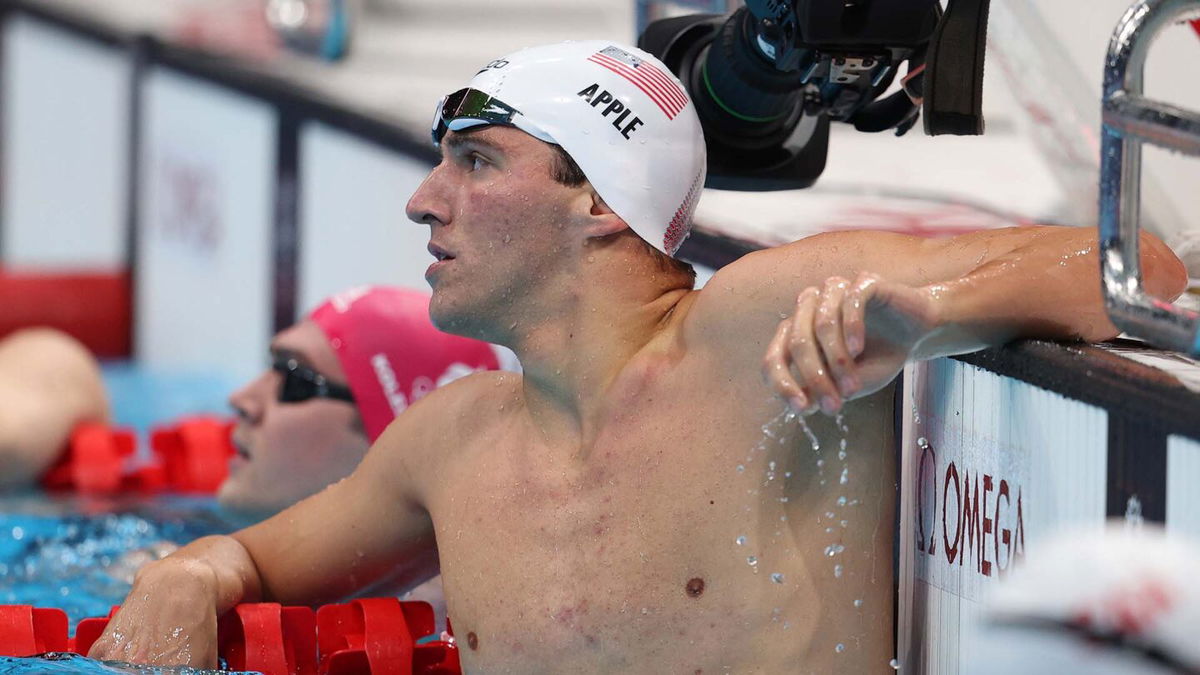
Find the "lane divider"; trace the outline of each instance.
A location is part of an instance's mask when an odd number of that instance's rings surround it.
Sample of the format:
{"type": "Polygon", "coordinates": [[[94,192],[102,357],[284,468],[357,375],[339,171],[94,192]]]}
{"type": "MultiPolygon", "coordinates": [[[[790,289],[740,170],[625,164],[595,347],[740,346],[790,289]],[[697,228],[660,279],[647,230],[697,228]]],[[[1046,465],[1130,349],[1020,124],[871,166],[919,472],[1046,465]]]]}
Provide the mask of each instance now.
{"type": "Polygon", "coordinates": [[[152,460],[132,469],[128,467],[136,451],[136,439],[133,431],[96,424],[83,424],[76,428],[58,461],[42,476],[42,486],[48,490],[73,491],[87,494],[146,493],[170,492],[213,494],[228,475],[228,461],[235,453],[231,438],[233,421],[214,417],[194,417],[151,430],[150,441],[152,460]]]}
{"type": "MultiPolygon", "coordinates": [[[[234,670],[262,672],[266,675],[461,675],[458,651],[452,638],[417,644],[417,640],[434,632],[435,624],[433,609],[427,602],[402,602],[395,598],[367,598],[317,608],[282,606],[276,603],[242,603],[222,616],[218,624],[218,655],[234,670]]],[[[59,608],[36,608],[29,605],[0,605],[0,656],[27,657],[49,652],[70,652],[85,655],[104,630],[117,608],[113,608],[108,617],[83,619],[77,626],[75,636],[68,638],[66,614],[59,608]]]]}

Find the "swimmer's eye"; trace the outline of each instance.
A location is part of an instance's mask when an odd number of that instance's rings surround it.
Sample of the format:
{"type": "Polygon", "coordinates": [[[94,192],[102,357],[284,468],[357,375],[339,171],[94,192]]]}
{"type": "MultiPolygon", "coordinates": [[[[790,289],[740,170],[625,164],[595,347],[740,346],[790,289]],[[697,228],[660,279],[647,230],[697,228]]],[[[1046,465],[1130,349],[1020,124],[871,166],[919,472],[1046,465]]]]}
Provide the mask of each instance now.
{"type": "Polygon", "coordinates": [[[477,171],[483,168],[488,162],[480,155],[473,153],[467,157],[471,164],[471,171],[477,171]]]}

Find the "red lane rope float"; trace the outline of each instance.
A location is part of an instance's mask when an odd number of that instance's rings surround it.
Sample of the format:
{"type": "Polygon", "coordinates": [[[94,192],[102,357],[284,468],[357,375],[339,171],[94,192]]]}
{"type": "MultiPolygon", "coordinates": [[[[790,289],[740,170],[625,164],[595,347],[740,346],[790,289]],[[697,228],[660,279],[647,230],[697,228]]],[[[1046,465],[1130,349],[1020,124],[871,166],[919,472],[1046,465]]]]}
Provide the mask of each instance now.
{"type": "Polygon", "coordinates": [[[235,452],[231,439],[233,423],[227,420],[210,417],[195,417],[183,421],[175,426],[154,430],[151,435],[151,447],[162,463],[168,487],[175,491],[211,494],[217,489],[228,475],[228,462],[235,452]]]}
{"type": "Polygon", "coordinates": [[[58,460],[42,477],[42,487],[54,490],[74,490],[88,494],[111,494],[121,491],[125,465],[136,449],[136,441],[133,433],[128,430],[110,428],[103,424],[89,423],[78,426],[73,432],[67,447],[58,460]]]}
{"type": "Polygon", "coordinates": [[[222,617],[218,629],[219,644],[218,652],[233,670],[269,673],[286,673],[290,675],[315,675],[317,671],[317,660],[315,620],[313,609],[305,607],[286,607],[273,603],[248,603],[239,605],[222,617]]]}
{"type": "Polygon", "coordinates": [[[39,326],[56,328],[76,338],[100,358],[127,358],[131,355],[132,335],[132,295],[130,277],[126,269],[108,273],[83,272],[67,274],[17,273],[0,270],[0,338],[20,328],[39,326]]]}
{"type": "MultiPolygon", "coordinates": [[[[232,669],[258,671],[268,675],[461,675],[457,649],[452,642],[435,641],[418,645],[415,640],[434,631],[433,607],[423,602],[402,602],[395,598],[370,598],[318,608],[288,607],[273,603],[242,603],[222,616],[218,624],[218,653],[232,669]]],[[[78,623],[74,639],[67,638],[67,617],[60,608],[41,609],[26,605],[0,605],[0,656],[26,657],[50,651],[71,651],[85,656],[118,608],[114,607],[107,618],[87,618],[78,623]]]]}
{"type": "Polygon", "coordinates": [[[42,486],[51,490],[72,490],[87,494],[154,493],[165,491],[212,494],[228,476],[228,462],[235,452],[231,441],[232,421],[214,417],[192,417],[174,424],[153,429],[151,435],[152,461],[133,470],[127,468],[136,448],[136,438],[131,430],[111,428],[101,424],[83,424],[76,428],[60,458],[42,477],[42,486]]]}
{"type": "Polygon", "coordinates": [[[61,609],[49,608],[35,608],[29,605],[0,605],[0,655],[13,656],[30,656],[50,651],[66,651],[68,647],[67,630],[67,616],[61,609]]]}

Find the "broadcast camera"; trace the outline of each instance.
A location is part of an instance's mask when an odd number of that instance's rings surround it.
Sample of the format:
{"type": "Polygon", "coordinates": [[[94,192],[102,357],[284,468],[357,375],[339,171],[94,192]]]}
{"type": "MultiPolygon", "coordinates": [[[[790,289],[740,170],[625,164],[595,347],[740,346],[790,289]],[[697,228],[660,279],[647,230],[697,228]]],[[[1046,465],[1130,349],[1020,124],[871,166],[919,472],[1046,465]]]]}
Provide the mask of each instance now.
{"type": "Polygon", "coordinates": [[[731,15],[695,14],[650,22],[640,37],[638,46],[660,58],[680,79],[691,94],[704,131],[708,155],[708,187],[739,190],[769,190],[802,188],[812,185],[824,169],[831,121],[853,124],[858,131],[875,132],[894,129],[898,136],[910,130],[924,110],[926,134],[980,134],[984,131],[981,110],[984,43],[989,0],[949,0],[945,11],[937,0],[749,0],[731,15]],[[908,70],[898,91],[883,97],[905,62],[908,70]]]}

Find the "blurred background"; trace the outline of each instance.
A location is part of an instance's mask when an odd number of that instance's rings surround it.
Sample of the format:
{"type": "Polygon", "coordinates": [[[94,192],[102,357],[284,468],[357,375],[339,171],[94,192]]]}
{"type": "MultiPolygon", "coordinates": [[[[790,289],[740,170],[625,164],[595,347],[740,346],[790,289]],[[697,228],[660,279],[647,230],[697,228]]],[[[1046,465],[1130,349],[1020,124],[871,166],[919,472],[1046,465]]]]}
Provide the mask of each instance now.
{"type": "MultiPolygon", "coordinates": [[[[142,366],[192,370],[237,381],[259,369],[268,337],[336,289],[379,281],[422,288],[427,232],[404,217],[404,203],[436,157],[426,138],[432,109],[441,95],[462,85],[483,63],[525,45],[590,37],[635,42],[640,21],[692,12],[725,12],[737,2],[474,0],[370,0],[325,2],[294,0],[10,0],[4,3],[0,84],[0,274],[0,330],[41,319],[73,332],[104,357],[133,358],[142,366]]],[[[925,137],[919,125],[902,138],[833,124],[826,171],[811,189],[760,193],[707,191],[696,215],[700,231],[768,245],[824,230],[863,227],[931,234],[1035,221],[1091,225],[1096,219],[1100,79],[1107,42],[1127,0],[996,0],[992,3],[984,87],[985,135],[925,137]]],[[[1146,227],[1166,238],[1200,276],[1195,244],[1200,237],[1200,162],[1146,148],[1146,227]]],[[[1200,35],[1184,22],[1164,33],[1150,52],[1148,94],[1192,108],[1200,107],[1193,66],[1200,55],[1200,35]]],[[[694,242],[688,252],[700,262],[720,263],[694,242]]]]}
{"type": "MultiPolygon", "coordinates": [[[[368,282],[425,288],[428,230],[405,219],[405,202],[438,157],[428,137],[433,106],[491,60],[530,44],[597,38],[633,43],[647,21],[697,12],[726,13],[741,4],[733,1],[539,0],[0,0],[0,337],[23,326],[47,325],[69,332],[101,358],[117,424],[141,428],[186,414],[227,411],[227,393],[267,365],[267,341],[333,292],[368,282]]],[[[996,530],[1038,536],[1116,516],[1166,524],[1171,532],[1200,537],[1200,426],[1194,413],[1200,394],[1200,366],[1181,356],[1124,346],[1108,351],[1029,345],[907,369],[897,424],[904,454],[898,586],[899,654],[917,670],[954,672],[972,656],[958,635],[996,579],[949,563],[913,542],[925,518],[946,528],[946,503],[921,491],[921,480],[965,472],[1011,486],[1020,510],[994,511],[996,530]],[[1157,370],[1134,367],[1124,357],[1154,364],[1157,370]]],[[[722,264],[753,248],[838,229],[878,229],[932,236],[1036,222],[1095,226],[1097,219],[1101,82],[1108,40],[1131,0],[992,0],[986,51],[983,136],[925,136],[919,124],[903,137],[832,125],[825,171],[808,189],[767,192],[705,191],[683,256],[697,263],[701,284],[722,264]]],[[[1200,280],[1200,162],[1148,146],[1144,151],[1142,224],[1170,244],[1200,280]]],[[[1186,108],[1200,109],[1200,23],[1181,22],[1164,30],[1149,53],[1146,94],[1186,108]]],[[[1002,573],[1017,554],[996,544],[991,554],[1002,573]]]]}

